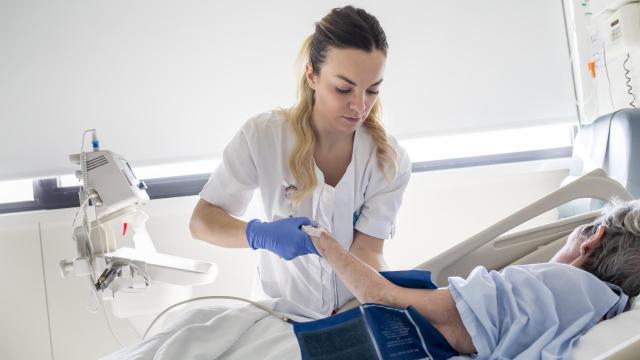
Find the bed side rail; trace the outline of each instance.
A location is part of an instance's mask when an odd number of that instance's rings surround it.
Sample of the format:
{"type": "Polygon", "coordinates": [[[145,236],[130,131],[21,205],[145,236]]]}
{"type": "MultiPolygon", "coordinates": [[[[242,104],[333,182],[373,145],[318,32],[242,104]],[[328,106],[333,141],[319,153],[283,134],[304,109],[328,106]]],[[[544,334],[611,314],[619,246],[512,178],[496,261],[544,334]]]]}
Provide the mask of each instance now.
{"type": "Polygon", "coordinates": [[[459,276],[466,277],[475,266],[482,265],[489,269],[500,269],[540,247],[566,236],[578,225],[590,222],[598,216],[598,211],[591,212],[556,221],[537,227],[505,235],[509,231],[531,219],[570,201],[583,198],[591,198],[607,201],[614,197],[624,200],[630,200],[634,197],[619,183],[609,178],[603,170],[597,169],[573,181],[498,222],[448,250],[421,264],[415,268],[431,270],[433,281],[442,286],[446,284],[448,276],[459,276]]]}

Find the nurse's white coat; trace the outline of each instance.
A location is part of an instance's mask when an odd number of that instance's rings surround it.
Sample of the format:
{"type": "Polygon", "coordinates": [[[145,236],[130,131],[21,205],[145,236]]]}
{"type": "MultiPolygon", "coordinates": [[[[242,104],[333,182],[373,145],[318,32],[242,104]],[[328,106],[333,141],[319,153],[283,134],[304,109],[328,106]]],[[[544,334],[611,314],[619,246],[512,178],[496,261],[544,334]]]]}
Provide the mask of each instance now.
{"type": "MultiPolygon", "coordinates": [[[[319,168],[315,167],[318,186],[296,209],[286,197],[285,188],[296,185],[287,165],[289,153],[294,145],[294,135],[283,114],[279,110],[258,115],[246,122],[224,150],[222,163],[215,169],[200,195],[205,200],[224,209],[233,216],[241,216],[245,211],[256,187],[260,190],[267,222],[290,216],[307,216],[331,231],[336,240],[348,250],[353,242],[354,229],[374,237],[385,239],[393,237],[395,218],[411,173],[411,163],[405,150],[390,135],[390,142],[398,154],[398,175],[390,182],[386,181],[384,175],[378,167],[374,145],[366,128],[361,126],[356,131],[351,162],[342,178],[335,187],[325,184],[323,175],[319,168]]],[[[315,255],[302,256],[287,262],[271,252],[260,250],[260,256],[254,289],[254,298],[283,298],[307,308],[310,312],[300,315],[318,317],[329,314],[352,298],[352,294],[334,273],[326,261],[315,255]]]]}

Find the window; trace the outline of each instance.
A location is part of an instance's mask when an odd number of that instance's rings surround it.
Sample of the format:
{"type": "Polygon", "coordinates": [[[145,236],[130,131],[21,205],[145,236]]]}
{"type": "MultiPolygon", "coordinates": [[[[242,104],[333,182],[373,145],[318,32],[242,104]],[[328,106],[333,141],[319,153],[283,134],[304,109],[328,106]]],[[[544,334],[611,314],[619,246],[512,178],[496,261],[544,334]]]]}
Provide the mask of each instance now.
{"type": "Polygon", "coordinates": [[[33,186],[33,179],[24,179],[22,180],[4,181],[0,182],[0,204],[5,203],[9,203],[30,201],[34,201],[33,186]]]}
{"type": "MultiPolygon", "coordinates": [[[[554,124],[550,125],[523,128],[437,136],[400,140],[401,145],[406,149],[413,163],[413,172],[439,170],[464,167],[569,157],[571,153],[572,135],[572,124],[554,124]]],[[[0,182],[0,213],[71,207],[78,207],[78,190],[79,182],[74,175],[66,175],[61,177],[35,180],[31,179],[0,182]]],[[[136,177],[145,181],[148,187],[147,191],[151,199],[155,199],[182,196],[192,196],[198,194],[208,179],[209,175],[220,163],[220,159],[212,159],[160,165],[132,167],[136,177]]]]}
{"type": "Polygon", "coordinates": [[[572,146],[572,124],[565,123],[542,126],[462,134],[458,134],[401,140],[400,144],[406,149],[412,162],[436,161],[440,160],[464,158],[511,153],[568,147],[572,146]]]}

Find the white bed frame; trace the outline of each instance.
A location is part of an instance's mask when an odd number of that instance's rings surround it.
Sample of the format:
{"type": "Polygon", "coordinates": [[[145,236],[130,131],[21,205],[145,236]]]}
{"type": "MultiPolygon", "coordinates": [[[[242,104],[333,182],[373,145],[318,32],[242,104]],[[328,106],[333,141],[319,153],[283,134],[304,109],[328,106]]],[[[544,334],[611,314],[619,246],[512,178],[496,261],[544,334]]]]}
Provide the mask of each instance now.
{"type": "Polygon", "coordinates": [[[467,277],[474,267],[481,265],[490,270],[499,270],[508,265],[516,263],[546,262],[561,246],[565,238],[579,225],[593,221],[598,215],[600,211],[594,211],[555,221],[528,229],[505,234],[516,227],[544,213],[573,200],[585,198],[607,201],[615,197],[621,200],[632,200],[633,196],[621,185],[607,176],[603,170],[597,169],[571,182],[489,227],[468,239],[416,267],[431,271],[433,281],[437,284],[446,284],[449,276],[467,277]]]}
{"type": "Polygon", "coordinates": [[[609,351],[602,355],[594,359],[596,360],[637,360],[640,355],[640,333],[619,345],[613,348],[609,351]]]}
{"type": "MultiPolygon", "coordinates": [[[[619,183],[609,178],[603,170],[597,169],[566,185],[500,221],[441,254],[421,264],[415,268],[431,271],[433,281],[441,286],[448,283],[448,277],[453,276],[467,277],[475,266],[481,265],[491,270],[499,270],[508,265],[545,262],[562,247],[568,235],[579,225],[593,221],[598,216],[599,210],[555,221],[528,229],[507,234],[516,227],[546,212],[573,200],[584,198],[597,199],[605,201],[615,197],[621,200],[630,200],[634,197],[619,183]]],[[[640,334],[619,345],[602,355],[598,359],[626,360],[640,358],[640,334]]]]}

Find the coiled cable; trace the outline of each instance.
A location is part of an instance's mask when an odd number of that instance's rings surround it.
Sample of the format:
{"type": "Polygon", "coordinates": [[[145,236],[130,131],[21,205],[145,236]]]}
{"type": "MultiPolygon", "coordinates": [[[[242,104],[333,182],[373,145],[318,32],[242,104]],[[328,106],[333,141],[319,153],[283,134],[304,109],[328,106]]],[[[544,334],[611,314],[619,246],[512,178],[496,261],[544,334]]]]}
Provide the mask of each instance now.
{"type": "Polygon", "coordinates": [[[625,84],[627,88],[627,92],[632,98],[632,99],[629,103],[630,107],[636,108],[635,101],[636,103],[636,96],[633,92],[633,87],[631,82],[632,80],[630,76],[630,70],[631,69],[627,68],[627,64],[630,60],[630,55],[631,54],[627,53],[627,56],[623,63],[623,68],[625,71],[624,77],[625,75],[626,80],[625,84]]]}

